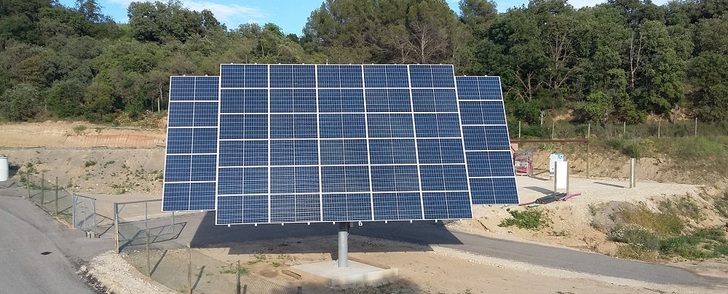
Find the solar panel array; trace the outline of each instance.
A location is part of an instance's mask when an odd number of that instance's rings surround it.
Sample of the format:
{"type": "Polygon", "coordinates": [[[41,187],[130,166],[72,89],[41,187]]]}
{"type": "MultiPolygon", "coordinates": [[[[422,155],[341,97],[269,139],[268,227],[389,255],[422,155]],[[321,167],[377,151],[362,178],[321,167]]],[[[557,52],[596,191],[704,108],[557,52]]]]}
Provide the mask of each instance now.
{"type": "Polygon", "coordinates": [[[516,191],[515,174],[513,165],[501,86],[500,77],[457,77],[458,99],[460,106],[460,112],[472,199],[472,204],[518,204],[518,198],[516,191]]]}
{"type": "Polygon", "coordinates": [[[163,186],[163,211],[198,210],[214,210],[215,198],[218,124],[218,99],[219,77],[174,76],[170,78],[169,110],[166,154],[165,159],[165,170],[163,186]]]}
{"type": "Polygon", "coordinates": [[[491,77],[455,77],[451,65],[276,65],[224,64],[218,77],[171,77],[169,123],[163,210],[216,210],[216,224],[329,222],[340,221],[381,221],[472,218],[472,204],[513,203],[518,202],[499,79],[491,77]]]}
{"type": "Polygon", "coordinates": [[[219,158],[218,169],[217,224],[440,219],[470,218],[472,213],[458,113],[453,66],[436,65],[254,65],[221,65],[219,158]]]}

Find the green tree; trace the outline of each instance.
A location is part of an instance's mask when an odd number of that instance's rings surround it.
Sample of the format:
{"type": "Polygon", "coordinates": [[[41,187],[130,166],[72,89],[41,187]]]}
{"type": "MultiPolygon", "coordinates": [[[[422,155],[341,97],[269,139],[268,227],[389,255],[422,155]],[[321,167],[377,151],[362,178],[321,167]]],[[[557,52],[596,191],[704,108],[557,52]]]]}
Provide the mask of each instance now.
{"type": "Polygon", "coordinates": [[[40,108],[39,106],[40,92],[34,85],[26,83],[20,83],[3,93],[0,97],[0,117],[13,121],[26,121],[31,119],[37,115],[40,108]]]}

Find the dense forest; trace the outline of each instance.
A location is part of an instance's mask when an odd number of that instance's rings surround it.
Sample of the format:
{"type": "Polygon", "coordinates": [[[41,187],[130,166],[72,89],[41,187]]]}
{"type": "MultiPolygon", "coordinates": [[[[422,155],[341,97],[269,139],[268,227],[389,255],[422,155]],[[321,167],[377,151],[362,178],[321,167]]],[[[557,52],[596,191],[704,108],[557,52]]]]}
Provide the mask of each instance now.
{"type": "Polygon", "coordinates": [[[460,0],[460,12],[453,12],[444,0],[327,0],[310,15],[301,35],[287,35],[275,24],[243,24],[236,28],[227,28],[208,10],[194,11],[184,8],[180,2],[132,2],[128,8],[129,23],[121,25],[103,14],[97,0],[77,0],[75,7],[64,7],[55,0],[2,0],[0,4],[0,121],[22,121],[48,119],[83,119],[110,122],[121,116],[141,119],[146,113],[165,110],[170,75],[217,75],[220,63],[453,63],[458,75],[501,75],[510,119],[536,123],[544,110],[572,110],[574,120],[601,123],[616,122],[638,123],[656,115],[664,118],[695,117],[707,122],[728,122],[728,14],[728,0],[679,0],[659,7],[648,0],[612,0],[594,7],[575,9],[565,0],[532,0],[526,5],[499,13],[494,2],[486,0],[460,0]]]}

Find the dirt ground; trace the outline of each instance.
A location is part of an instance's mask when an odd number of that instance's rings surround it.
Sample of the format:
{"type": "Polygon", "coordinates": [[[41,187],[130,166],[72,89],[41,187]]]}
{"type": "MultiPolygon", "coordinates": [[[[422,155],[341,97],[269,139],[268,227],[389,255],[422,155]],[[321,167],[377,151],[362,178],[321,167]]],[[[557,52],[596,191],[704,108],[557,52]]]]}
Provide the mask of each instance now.
{"type": "MultiPolygon", "coordinates": [[[[113,202],[160,198],[161,192],[165,132],[164,128],[142,129],[111,128],[84,123],[46,122],[24,124],[0,125],[0,155],[7,155],[11,165],[23,172],[44,173],[47,180],[58,176],[60,185],[81,194],[97,197],[99,213],[109,213],[113,202]]],[[[681,174],[664,159],[643,159],[638,163],[638,186],[629,190],[627,181],[628,169],[627,160],[613,154],[590,159],[590,179],[583,178],[586,172],[585,152],[577,151],[566,155],[575,176],[570,181],[570,191],[582,194],[567,201],[540,206],[550,221],[547,228],[536,231],[499,227],[500,222],[509,217],[508,209],[526,209],[522,207],[497,205],[474,207],[475,218],[449,224],[452,229],[499,238],[554,245],[613,255],[617,246],[589,224],[593,205],[615,202],[644,203],[649,206],[663,198],[688,196],[706,208],[709,204],[701,195],[716,188],[692,185],[688,175],[681,174]]],[[[406,289],[417,289],[416,293],[485,293],[494,292],[523,293],[614,293],[685,292],[706,293],[707,289],[691,289],[618,280],[532,266],[440,248],[430,251],[412,246],[412,251],[392,253],[352,253],[353,257],[398,268],[403,282],[390,285],[387,293],[402,292],[406,289]]],[[[272,256],[267,260],[279,260],[274,267],[273,262],[259,263],[251,267],[251,272],[281,284],[293,282],[290,277],[279,274],[282,266],[330,259],[329,254],[303,254],[283,256],[272,256]]],[[[520,202],[529,202],[549,192],[552,182],[541,174],[534,177],[518,177],[520,202]]],[[[682,262],[673,264],[704,275],[728,277],[728,263],[719,260],[706,262],[682,262]]],[[[229,255],[234,246],[266,246],[266,244],[230,244],[231,249],[201,249],[201,253],[224,262],[249,261],[255,257],[248,255],[229,255]]],[[[542,170],[547,166],[546,156],[552,149],[536,153],[536,167],[542,170]]],[[[726,224],[717,215],[707,213],[703,226],[726,224]]],[[[118,261],[106,257],[99,267],[114,265],[118,261]]],[[[358,240],[387,246],[388,240],[358,240]]],[[[715,183],[725,182],[725,177],[715,183]]],[[[329,291],[322,287],[319,292],[329,291]]]]}

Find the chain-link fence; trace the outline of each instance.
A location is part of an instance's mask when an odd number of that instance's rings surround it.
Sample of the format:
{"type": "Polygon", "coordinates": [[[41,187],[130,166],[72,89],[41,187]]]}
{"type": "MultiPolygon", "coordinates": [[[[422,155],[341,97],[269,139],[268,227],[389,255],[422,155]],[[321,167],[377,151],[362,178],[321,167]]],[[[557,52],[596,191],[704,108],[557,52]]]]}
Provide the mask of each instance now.
{"type": "Polygon", "coordinates": [[[27,173],[20,175],[20,180],[24,185],[27,190],[28,198],[46,212],[56,217],[66,223],[67,225],[72,226],[73,222],[73,194],[62,187],[58,185],[58,179],[57,177],[50,181],[42,174],[39,176],[31,175],[27,173]]]}
{"type": "Polygon", "coordinates": [[[95,237],[99,233],[97,230],[96,205],[96,199],[89,197],[80,195],[73,193],[72,197],[73,201],[73,224],[75,228],[85,232],[90,237],[95,237]]]}
{"type": "Polygon", "coordinates": [[[161,205],[161,199],[149,200],[114,203],[114,214],[116,251],[120,253],[123,249],[144,246],[151,244],[156,247],[165,246],[164,241],[168,241],[177,238],[184,224],[175,224],[175,212],[162,212],[161,205]]]}
{"type": "Polygon", "coordinates": [[[191,249],[173,242],[165,242],[169,244],[164,248],[136,249],[126,249],[120,255],[142,273],[173,290],[183,293],[251,293],[278,294],[299,293],[295,287],[288,287],[277,284],[255,275],[248,274],[249,264],[227,263],[208,256],[193,248],[191,249]]]}

